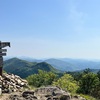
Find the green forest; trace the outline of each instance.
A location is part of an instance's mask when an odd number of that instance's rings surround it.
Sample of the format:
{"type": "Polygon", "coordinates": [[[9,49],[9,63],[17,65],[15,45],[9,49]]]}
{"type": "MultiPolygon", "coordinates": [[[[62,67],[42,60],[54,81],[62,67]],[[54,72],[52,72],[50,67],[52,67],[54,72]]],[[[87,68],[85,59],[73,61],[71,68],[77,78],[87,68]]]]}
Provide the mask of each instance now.
{"type": "Polygon", "coordinates": [[[34,86],[32,87],[36,88],[44,86],[52,85],[57,86],[61,88],[66,91],[70,92],[72,94],[70,95],[78,94],[84,97],[88,100],[100,100],[100,71],[97,73],[93,73],[89,70],[91,69],[86,69],[82,72],[65,72],[65,73],[61,75],[53,73],[54,72],[49,72],[41,70],[38,70],[38,73],[36,74],[31,75],[26,78],[30,86],[34,86]]]}

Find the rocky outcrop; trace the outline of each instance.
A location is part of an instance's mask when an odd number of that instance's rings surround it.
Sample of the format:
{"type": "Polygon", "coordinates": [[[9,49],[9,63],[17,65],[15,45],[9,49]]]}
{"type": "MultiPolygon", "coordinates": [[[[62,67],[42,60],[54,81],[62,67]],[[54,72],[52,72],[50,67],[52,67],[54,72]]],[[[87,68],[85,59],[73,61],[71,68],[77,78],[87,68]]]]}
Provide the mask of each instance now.
{"type": "Polygon", "coordinates": [[[71,94],[70,93],[65,91],[58,87],[50,86],[46,87],[43,87],[38,89],[34,91],[34,96],[38,97],[37,98],[37,100],[86,100],[86,99],[80,96],[71,96],[71,94]]]}
{"type": "MultiPolygon", "coordinates": [[[[58,87],[49,86],[47,87],[43,87],[36,90],[35,90],[34,94],[39,100],[41,99],[39,98],[44,98],[40,100],[61,100],[60,99],[60,97],[61,99],[63,95],[66,99],[64,100],[70,100],[71,98],[70,93],[64,91],[58,87]]],[[[62,99],[62,100],[63,100],[64,99],[62,99]]]]}
{"type": "Polygon", "coordinates": [[[8,93],[15,92],[22,91],[24,87],[27,87],[28,85],[27,81],[23,79],[16,75],[12,74],[3,73],[3,74],[4,75],[0,76],[0,89],[2,92],[3,93],[8,93]]]}
{"type": "Polygon", "coordinates": [[[86,99],[79,96],[73,96],[73,97],[69,94],[71,93],[66,92],[61,89],[57,87],[49,87],[51,86],[47,87],[39,88],[34,91],[25,91],[21,94],[17,94],[19,93],[15,94],[9,96],[9,100],[86,100],[86,99]]]}
{"type": "Polygon", "coordinates": [[[38,100],[37,97],[34,96],[33,92],[29,91],[26,91],[22,93],[17,93],[11,94],[7,100],[38,100]]]}

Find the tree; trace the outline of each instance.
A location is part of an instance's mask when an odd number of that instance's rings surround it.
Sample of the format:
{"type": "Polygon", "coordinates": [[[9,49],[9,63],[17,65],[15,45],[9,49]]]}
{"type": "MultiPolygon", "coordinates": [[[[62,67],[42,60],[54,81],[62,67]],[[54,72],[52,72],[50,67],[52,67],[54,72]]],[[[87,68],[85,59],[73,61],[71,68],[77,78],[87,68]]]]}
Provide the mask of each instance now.
{"type": "Polygon", "coordinates": [[[36,87],[44,86],[51,85],[54,80],[56,80],[57,76],[57,75],[52,72],[48,72],[40,70],[38,70],[38,74],[34,74],[30,76],[27,77],[27,82],[28,80],[29,85],[32,85],[36,87]]]}
{"type": "Polygon", "coordinates": [[[80,81],[78,80],[82,77],[82,73],[80,72],[68,72],[66,73],[72,75],[72,76],[76,81],[80,81]]]}
{"type": "Polygon", "coordinates": [[[83,73],[83,74],[87,74],[91,72],[91,69],[88,68],[84,70],[83,73]]]}
{"type": "Polygon", "coordinates": [[[85,94],[87,94],[92,95],[94,91],[97,87],[99,84],[99,77],[98,79],[97,74],[91,73],[86,73],[88,74],[83,74],[83,75],[79,82],[79,87],[80,85],[78,92],[85,94]]]}
{"type": "Polygon", "coordinates": [[[64,76],[63,76],[56,81],[52,83],[54,84],[52,85],[58,86],[67,91],[72,92],[76,92],[76,91],[78,87],[77,83],[72,76],[68,74],[64,74],[64,76]]]}
{"type": "Polygon", "coordinates": [[[100,69],[97,73],[99,79],[100,81],[100,69]]]}

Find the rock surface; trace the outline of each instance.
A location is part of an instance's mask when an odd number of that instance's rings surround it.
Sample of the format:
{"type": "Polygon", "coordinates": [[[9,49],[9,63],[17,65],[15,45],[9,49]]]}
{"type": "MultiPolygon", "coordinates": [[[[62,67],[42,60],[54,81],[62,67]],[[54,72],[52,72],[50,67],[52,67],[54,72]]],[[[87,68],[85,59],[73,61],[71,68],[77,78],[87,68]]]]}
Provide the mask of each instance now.
{"type": "Polygon", "coordinates": [[[42,87],[44,88],[39,88],[34,91],[24,91],[22,94],[21,92],[10,94],[8,98],[4,100],[86,100],[86,99],[79,96],[75,96],[71,97],[70,93],[66,92],[61,89],[60,89],[57,87],[42,87]]]}

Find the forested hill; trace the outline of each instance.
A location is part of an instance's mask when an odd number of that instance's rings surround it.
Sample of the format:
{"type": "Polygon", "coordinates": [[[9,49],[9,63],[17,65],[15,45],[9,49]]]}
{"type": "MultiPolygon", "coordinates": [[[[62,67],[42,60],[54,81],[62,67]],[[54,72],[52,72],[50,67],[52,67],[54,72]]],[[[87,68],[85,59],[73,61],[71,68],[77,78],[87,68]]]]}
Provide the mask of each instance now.
{"type": "Polygon", "coordinates": [[[87,69],[87,68],[92,69],[100,69],[100,60],[93,60],[81,59],[77,59],[65,58],[61,58],[57,59],[59,58],[53,59],[55,58],[45,59],[36,59],[25,57],[27,58],[21,58],[21,59],[31,62],[38,62],[36,63],[41,62],[46,62],[55,68],[59,70],[66,71],[75,71],[87,69]]]}
{"type": "Polygon", "coordinates": [[[49,72],[50,71],[56,73],[60,71],[54,68],[49,64],[45,62],[35,63],[37,62],[30,62],[16,58],[11,58],[13,59],[6,60],[4,63],[4,70],[9,73],[12,73],[18,75],[23,78],[24,78],[32,74],[37,73],[38,73],[39,68],[41,70],[48,71],[49,72]]]}

